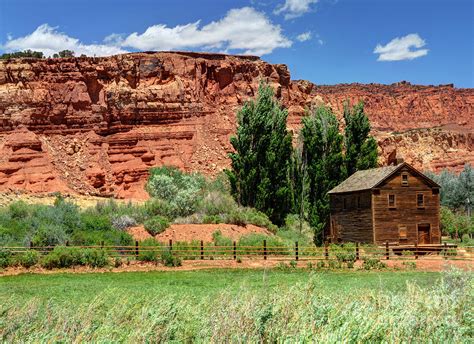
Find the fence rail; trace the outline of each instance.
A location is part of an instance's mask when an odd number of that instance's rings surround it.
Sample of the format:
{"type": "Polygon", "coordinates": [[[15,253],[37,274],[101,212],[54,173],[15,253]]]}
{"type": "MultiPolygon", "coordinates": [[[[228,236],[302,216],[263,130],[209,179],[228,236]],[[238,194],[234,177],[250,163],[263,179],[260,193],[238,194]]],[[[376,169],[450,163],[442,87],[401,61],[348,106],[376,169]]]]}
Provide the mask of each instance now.
{"type": "MultiPolygon", "coordinates": [[[[239,258],[246,258],[270,260],[299,260],[303,261],[316,260],[340,260],[348,259],[357,261],[369,258],[376,258],[382,260],[416,260],[422,257],[426,259],[442,259],[474,261],[474,247],[461,247],[455,248],[447,246],[427,247],[420,246],[406,247],[391,246],[387,244],[383,246],[365,246],[357,244],[349,246],[326,245],[321,247],[313,246],[300,246],[297,241],[293,245],[281,246],[268,246],[265,239],[260,246],[241,246],[234,241],[231,245],[221,246],[216,246],[202,241],[197,243],[190,243],[178,242],[174,243],[170,240],[168,244],[164,244],[153,246],[141,245],[137,240],[134,245],[124,246],[97,245],[81,246],[73,246],[65,245],[70,248],[83,249],[104,249],[110,257],[134,258],[138,259],[148,252],[154,252],[158,254],[166,250],[170,251],[172,255],[185,260],[195,260],[220,259],[235,260],[239,258]]],[[[31,243],[29,247],[18,246],[14,247],[0,247],[0,250],[7,250],[14,254],[20,254],[28,250],[34,250],[44,254],[51,252],[56,246],[43,246],[35,247],[31,243]]]]}

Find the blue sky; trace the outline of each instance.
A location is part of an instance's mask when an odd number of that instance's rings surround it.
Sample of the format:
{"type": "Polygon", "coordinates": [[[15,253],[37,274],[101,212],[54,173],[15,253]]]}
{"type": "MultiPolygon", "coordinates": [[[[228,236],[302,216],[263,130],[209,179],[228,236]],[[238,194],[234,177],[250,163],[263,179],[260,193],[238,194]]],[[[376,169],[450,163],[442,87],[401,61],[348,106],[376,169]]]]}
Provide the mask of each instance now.
{"type": "Polygon", "coordinates": [[[75,0],[0,0],[0,52],[28,49],[41,50],[48,55],[65,48],[89,55],[107,55],[129,51],[152,50],[190,50],[262,55],[263,59],[272,63],[284,63],[289,66],[293,79],[307,79],[317,84],[356,83],[391,83],[403,80],[418,84],[440,84],[453,83],[458,87],[474,87],[474,1],[470,0],[249,0],[242,1],[210,0],[189,1],[179,0],[138,0],[132,1],[112,0],[79,1],[75,0]]]}

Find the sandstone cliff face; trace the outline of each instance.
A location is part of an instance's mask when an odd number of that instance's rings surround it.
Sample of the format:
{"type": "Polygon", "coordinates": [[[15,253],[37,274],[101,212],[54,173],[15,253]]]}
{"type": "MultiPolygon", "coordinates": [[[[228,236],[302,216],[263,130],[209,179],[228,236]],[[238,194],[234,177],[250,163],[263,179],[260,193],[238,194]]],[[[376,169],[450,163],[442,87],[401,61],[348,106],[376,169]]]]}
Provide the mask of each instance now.
{"type": "Polygon", "coordinates": [[[0,191],[19,189],[37,192],[66,191],[86,194],[132,198],[146,198],[143,188],[150,167],[166,164],[214,175],[230,164],[226,154],[232,149],[228,140],[235,130],[237,109],[243,102],[256,94],[259,80],[266,79],[275,89],[277,95],[290,112],[289,127],[297,129],[305,107],[319,103],[330,104],[340,114],[343,100],[348,99],[352,102],[363,99],[379,143],[383,162],[387,152],[396,146],[416,167],[438,169],[446,167],[458,169],[467,161],[473,162],[473,125],[474,93],[472,89],[456,89],[450,86],[414,86],[404,83],[393,85],[357,85],[317,86],[305,81],[292,81],[285,65],[270,65],[257,58],[195,53],[135,53],[104,58],[34,59],[17,59],[0,62],[0,191]]]}

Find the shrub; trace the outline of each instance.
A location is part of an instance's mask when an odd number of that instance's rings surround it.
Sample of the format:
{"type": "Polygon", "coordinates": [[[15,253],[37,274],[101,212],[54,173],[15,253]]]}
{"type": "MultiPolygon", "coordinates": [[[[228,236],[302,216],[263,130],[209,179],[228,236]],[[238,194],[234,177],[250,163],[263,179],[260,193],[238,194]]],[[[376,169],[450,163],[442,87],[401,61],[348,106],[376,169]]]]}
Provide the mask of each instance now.
{"type": "Polygon", "coordinates": [[[94,268],[98,267],[99,268],[104,267],[109,265],[108,255],[106,251],[102,249],[85,249],[81,252],[80,265],[84,265],[89,266],[94,268]]]}
{"type": "Polygon", "coordinates": [[[40,254],[40,253],[34,250],[27,250],[18,257],[18,262],[22,267],[29,268],[35,265],[39,262],[40,254]]]}
{"type": "Polygon", "coordinates": [[[158,260],[158,253],[156,250],[149,248],[145,248],[141,249],[138,256],[138,260],[144,262],[157,262],[158,260]]]}
{"type": "Polygon", "coordinates": [[[416,269],[417,265],[416,266],[416,262],[402,262],[402,265],[410,269],[416,269]]]}
{"type": "Polygon", "coordinates": [[[114,262],[114,267],[117,268],[121,267],[123,264],[123,262],[121,258],[119,257],[115,257],[114,262]]]}
{"type": "Polygon", "coordinates": [[[215,246],[232,246],[233,244],[233,243],[232,239],[223,236],[221,231],[220,230],[216,230],[218,231],[213,232],[212,236],[215,246]]]}
{"type": "Polygon", "coordinates": [[[0,268],[5,268],[11,265],[12,263],[12,255],[10,251],[5,249],[0,249],[0,268]]]}
{"type": "Polygon", "coordinates": [[[53,250],[46,255],[40,259],[40,265],[46,269],[63,268],[67,268],[72,267],[77,265],[81,265],[82,259],[81,254],[79,249],[70,247],[56,246],[53,250]]]}
{"type": "Polygon", "coordinates": [[[41,224],[40,228],[36,232],[32,240],[33,244],[38,247],[46,246],[50,246],[65,245],[70,238],[70,237],[66,232],[66,228],[60,224],[50,223],[44,223],[46,224],[41,224]]]}
{"type": "Polygon", "coordinates": [[[163,264],[164,265],[168,267],[174,267],[181,266],[182,264],[182,262],[180,258],[173,255],[170,249],[163,249],[161,253],[161,261],[163,264]]]}
{"type": "Polygon", "coordinates": [[[218,224],[223,222],[221,217],[218,215],[205,215],[202,219],[202,223],[207,224],[218,224]]]}
{"type": "Polygon", "coordinates": [[[158,234],[163,232],[165,229],[169,227],[169,221],[164,217],[158,215],[144,222],[144,227],[150,235],[154,236],[158,234]]]}
{"type": "Polygon", "coordinates": [[[374,258],[364,258],[362,267],[367,270],[377,269],[381,269],[386,268],[386,264],[382,262],[378,259],[374,258]]]}
{"type": "Polygon", "coordinates": [[[106,231],[113,230],[111,222],[109,218],[105,215],[96,214],[91,211],[82,214],[81,219],[84,230],[89,231],[106,231]]]}
{"type": "Polygon", "coordinates": [[[242,258],[241,257],[237,257],[236,260],[237,263],[242,263],[242,258]]]}
{"type": "Polygon", "coordinates": [[[75,245],[87,246],[96,245],[100,244],[103,241],[105,245],[118,246],[129,246],[133,245],[134,241],[131,235],[126,232],[121,231],[117,230],[103,231],[87,231],[83,230],[81,231],[77,231],[73,234],[71,238],[71,242],[75,245]]]}
{"type": "Polygon", "coordinates": [[[203,198],[198,207],[198,211],[205,214],[209,216],[216,216],[222,214],[228,213],[238,208],[234,199],[230,194],[218,191],[211,191],[203,198]]]}
{"type": "Polygon", "coordinates": [[[296,268],[297,266],[297,262],[293,260],[292,259],[289,263],[289,266],[292,268],[296,268]]]}
{"type": "Polygon", "coordinates": [[[134,218],[131,217],[127,215],[122,215],[112,219],[112,222],[111,220],[112,225],[115,229],[124,231],[128,228],[137,225],[137,223],[134,218]]]}
{"type": "Polygon", "coordinates": [[[29,213],[29,205],[22,201],[18,201],[18,202],[11,203],[9,206],[9,211],[11,218],[16,219],[22,219],[27,217],[29,213]]]}

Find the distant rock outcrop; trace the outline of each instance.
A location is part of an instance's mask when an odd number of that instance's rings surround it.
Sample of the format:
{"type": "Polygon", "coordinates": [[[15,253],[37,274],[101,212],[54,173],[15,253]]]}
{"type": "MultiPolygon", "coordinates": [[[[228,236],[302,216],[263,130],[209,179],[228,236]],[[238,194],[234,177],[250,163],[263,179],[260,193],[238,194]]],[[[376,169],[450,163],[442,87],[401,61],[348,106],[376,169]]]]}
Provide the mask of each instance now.
{"type": "Polygon", "coordinates": [[[166,164],[214,175],[230,164],[226,154],[231,150],[229,139],[235,130],[237,109],[243,102],[256,94],[259,80],[267,80],[274,88],[283,105],[290,109],[289,127],[296,130],[306,107],[320,103],[330,104],[340,116],[344,99],[353,103],[363,99],[381,150],[381,164],[395,147],[407,161],[422,169],[440,169],[446,167],[459,170],[465,162],[474,163],[474,89],[454,89],[452,85],[436,86],[415,86],[404,82],[391,85],[361,84],[318,86],[306,81],[292,81],[286,65],[271,65],[255,57],[179,52],[156,53],[135,53],[102,58],[14,59],[0,61],[0,191],[21,189],[36,192],[69,191],[85,194],[131,198],[145,198],[146,194],[143,188],[150,167],[166,164]]]}

